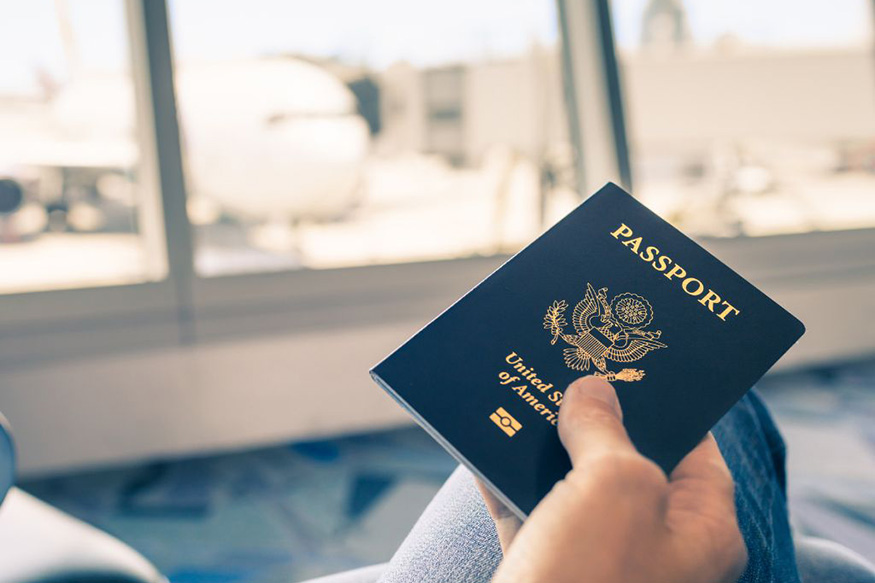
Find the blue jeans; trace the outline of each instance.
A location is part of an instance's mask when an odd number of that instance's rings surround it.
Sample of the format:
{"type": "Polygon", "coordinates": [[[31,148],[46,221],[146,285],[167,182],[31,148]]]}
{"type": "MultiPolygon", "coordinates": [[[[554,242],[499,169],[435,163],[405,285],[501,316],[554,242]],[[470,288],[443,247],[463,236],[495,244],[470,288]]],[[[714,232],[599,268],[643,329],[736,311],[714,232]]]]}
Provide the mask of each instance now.
{"type": "MultiPolygon", "coordinates": [[[[736,501],[739,524],[748,548],[749,563],[740,581],[747,583],[799,583],[793,544],[788,518],[785,494],[785,445],[771,417],[758,395],[751,391],[716,426],[713,431],[736,482],[736,501]]],[[[388,565],[383,568],[378,579],[379,583],[414,583],[431,582],[484,583],[490,580],[502,557],[495,528],[469,473],[460,467],[453,475],[431,503],[388,565]]]]}
{"type": "Polygon", "coordinates": [[[714,426],[713,432],[735,481],[735,497],[738,521],[748,550],[749,560],[747,567],[739,581],[744,583],[775,582],[799,583],[793,539],[790,529],[786,497],[785,444],[769,412],[757,393],[752,390],[714,426]]]}

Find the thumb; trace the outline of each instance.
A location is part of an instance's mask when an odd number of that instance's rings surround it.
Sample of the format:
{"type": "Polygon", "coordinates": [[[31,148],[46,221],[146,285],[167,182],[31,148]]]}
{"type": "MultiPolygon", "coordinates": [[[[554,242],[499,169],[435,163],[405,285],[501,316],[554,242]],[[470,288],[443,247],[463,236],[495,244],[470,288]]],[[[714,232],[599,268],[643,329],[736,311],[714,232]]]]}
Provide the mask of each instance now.
{"type": "Polygon", "coordinates": [[[574,381],[565,392],[560,410],[558,428],[561,442],[569,454],[573,466],[578,466],[591,456],[596,456],[611,452],[636,452],[634,447],[622,423],[622,412],[614,388],[604,379],[593,376],[587,376],[574,381]]]}

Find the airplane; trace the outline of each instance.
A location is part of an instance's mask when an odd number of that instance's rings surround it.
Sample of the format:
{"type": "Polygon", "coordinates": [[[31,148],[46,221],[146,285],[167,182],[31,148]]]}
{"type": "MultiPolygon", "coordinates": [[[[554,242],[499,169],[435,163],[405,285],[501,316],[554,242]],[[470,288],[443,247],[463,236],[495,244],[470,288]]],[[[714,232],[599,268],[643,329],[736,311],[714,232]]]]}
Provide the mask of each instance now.
{"type": "MultiPolygon", "coordinates": [[[[259,224],[337,220],[354,208],[360,195],[362,170],[370,144],[371,127],[360,111],[355,93],[342,80],[318,64],[296,57],[275,57],[179,66],[175,75],[178,115],[191,214],[194,224],[214,223],[223,213],[259,224]]],[[[47,218],[29,221],[34,236],[45,229],[91,231],[112,228],[109,214],[129,213],[137,202],[133,185],[141,155],[137,141],[137,116],[132,79],[122,75],[82,75],[59,87],[44,105],[0,104],[0,163],[0,179],[16,183],[31,196],[16,209],[5,212],[8,231],[10,215],[42,205],[47,218]],[[33,182],[54,183],[52,188],[33,182]]]]}

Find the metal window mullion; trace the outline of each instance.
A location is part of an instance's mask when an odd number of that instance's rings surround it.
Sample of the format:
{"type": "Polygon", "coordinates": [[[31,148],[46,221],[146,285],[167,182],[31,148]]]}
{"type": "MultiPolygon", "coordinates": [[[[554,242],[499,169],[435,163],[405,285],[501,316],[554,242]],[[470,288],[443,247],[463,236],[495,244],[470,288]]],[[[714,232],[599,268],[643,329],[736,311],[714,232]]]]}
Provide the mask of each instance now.
{"type": "Polygon", "coordinates": [[[173,59],[167,5],[164,0],[127,0],[127,12],[131,37],[132,57],[135,61],[134,74],[140,76],[137,83],[144,108],[144,126],[139,129],[144,134],[142,159],[151,161],[159,190],[169,279],[175,290],[181,342],[192,343],[195,336],[193,310],[194,250],[191,227],[186,208],[186,191],[173,77],[173,59]]]}
{"type": "Polygon", "coordinates": [[[608,0],[557,0],[561,27],[563,56],[569,112],[570,134],[578,155],[578,168],[580,189],[584,195],[593,192],[607,181],[615,181],[629,189],[631,181],[625,122],[619,76],[608,0]]]}
{"type": "Polygon", "coordinates": [[[581,196],[585,196],[585,179],[586,171],[583,161],[583,141],[580,133],[581,127],[574,81],[571,44],[567,13],[567,0],[557,0],[557,15],[560,33],[561,49],[561,58],[564,98],[570,141],[573,147],[573,161],[575,173],[575,185],[578,192],[581,196]]]}
{"type": "Polygon", "coordinates": [[[628,139],[620,70],[617,56],[612,19],[610,0],[596,0],[603,69],[605,80],[605,88],[608,94],[617,168],[620,184],[630,191],[632,190],[632,178],[628,139]]]}

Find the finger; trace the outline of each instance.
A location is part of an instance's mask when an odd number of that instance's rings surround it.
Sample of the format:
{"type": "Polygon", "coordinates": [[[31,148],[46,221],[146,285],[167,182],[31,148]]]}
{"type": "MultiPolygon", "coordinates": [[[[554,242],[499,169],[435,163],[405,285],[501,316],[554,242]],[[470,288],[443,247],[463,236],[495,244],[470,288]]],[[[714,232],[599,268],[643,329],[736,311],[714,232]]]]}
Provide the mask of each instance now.
{"type": "Polygon", "coordinates": [[[581,464],[589,456],[595,456],[610,453],[636,452],[622,423],[622,412],[614,389],[606,380],[592,376],[587,376],[573,382],[565,392],[560,410],[558,427],[560,438],[570,457],[573,465],[581,464]]]}
{"type": "Polygon", "coordinates": [[[731,474],[713,435],[709,432],[695,448],[683,458],[671,473],[670,482],[687,481],[694,481],[707,487],[715,486],[724,489],[730,489],[733,483],[731,474]]]}
{"type": "Polygon", "coordinates": [[[479,479],[475,479],[477,486],[480,491],[489,512],[495,524],[502,549],[505,553],[516,536],[522,525],[522,521],[502,502],[479,479]]]}
{"type": "Polygon", "coordinates": [[[675,467],[669,479],[671,492],[669,505],[679,512],[687,510],[697,513],[706,513],[718,516],[735,513],[734,500],[734,483],[727,465],[712,434],[708,433],[704,439],[675,467]]]}
{"type": "Polygon", "coordinates": [[[734,485],[732,477],[713,436],[709,433],[676,467],[670,477],[666,525],[683,539],[696,541],[706,549],[699,552],[704,556],[712,556],[709,567],[716,573],[730,574],[724,578],[712,577],[711,580],[736,581],[747,563],[747,553],[744,540],[739,529],[734,500],[734,485]]]}

